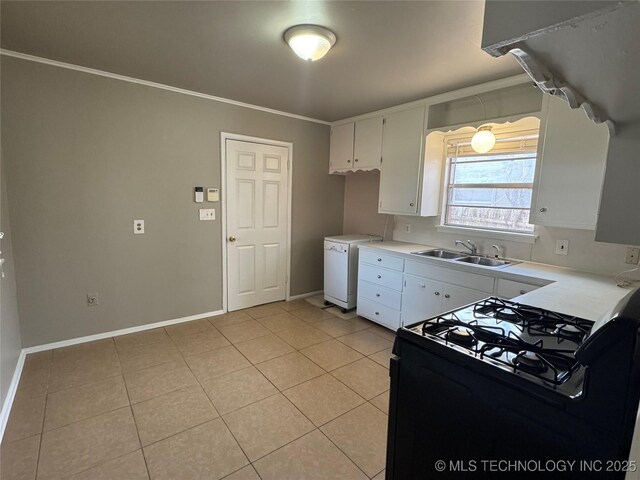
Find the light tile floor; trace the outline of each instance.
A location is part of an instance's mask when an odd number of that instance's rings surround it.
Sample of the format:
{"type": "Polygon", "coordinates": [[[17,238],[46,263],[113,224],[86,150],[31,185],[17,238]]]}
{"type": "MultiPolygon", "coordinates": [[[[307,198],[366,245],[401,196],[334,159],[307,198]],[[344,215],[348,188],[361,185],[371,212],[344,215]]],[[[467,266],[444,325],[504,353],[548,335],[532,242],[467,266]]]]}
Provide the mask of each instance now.
{"type": "Polygon", "coordinates": [[[388,367],[394,333],[359,317],[343,320],[302,300],[270,304],[211,318],[35,354],[28,355],[1,448],[0,473],[2,480],[52,479],[173,480],[221,479],[240,480],[384,479],[389,380],[388,367]]]}

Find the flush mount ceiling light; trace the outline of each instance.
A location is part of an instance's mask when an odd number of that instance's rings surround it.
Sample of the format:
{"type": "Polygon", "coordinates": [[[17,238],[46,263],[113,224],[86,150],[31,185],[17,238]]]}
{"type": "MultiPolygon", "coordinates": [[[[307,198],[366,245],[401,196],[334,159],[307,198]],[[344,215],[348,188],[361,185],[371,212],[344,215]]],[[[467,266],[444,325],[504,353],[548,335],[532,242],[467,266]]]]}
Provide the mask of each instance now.
{"type": "Polygon", "coordinates": [[[478,153],[487,153],[494,147],[496,142],[496,138],[492,131],[491,132],[492,126],[481,126],[477,131],[472,137],[471,142],[471,146],[474,151],[478,153]]]}
{"type": "Polygon", "coordinates": [[[316,61],[324,57],[329,50],[336,42],[336,37],[334,33],[327,29],[316,25],[298,25],[292,27],[285,31],[284,36],[285,40],[296,54],[302,59],[312,61],[316,61]]]}

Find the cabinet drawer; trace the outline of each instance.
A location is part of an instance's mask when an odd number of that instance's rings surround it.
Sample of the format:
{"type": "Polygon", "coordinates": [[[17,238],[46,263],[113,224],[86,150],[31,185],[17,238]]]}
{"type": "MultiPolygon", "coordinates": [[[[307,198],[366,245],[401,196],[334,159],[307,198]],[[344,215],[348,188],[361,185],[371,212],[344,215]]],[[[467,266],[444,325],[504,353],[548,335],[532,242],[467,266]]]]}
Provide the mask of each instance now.
{"type": "Polygon", "coordinates": [[[360,281],[358,287],[358,298],[360,299],[364,298],[381,304],[400,311],[402,294],[400,292],[393,290],[371,283],[364,281],[360,281]]]}
{"type": "Polygon", "coordinates": [[[406,273],[428,278],[435,280],[489,293],[494,293],[494,278],[488,276],[452,269],[434,266],[423,262],[406,261],[406,273]]]}
{"type": "Polygon", "coordinates": [[[387,255],[376,252],[365,250],[359,251],[359,260],[362,262],[383,267],[402,272],[404,269],[404,259],[397,257],[387,255]]]}
{"type": "Polygon", "coordinates": [[[358,276],[359,280],[363,280],[398,291],[402,291],[403,274],[400,272],[376,266],[360,263],[358,276]]]}
{"type": "Polygon", "coordinates": [[[400,326],[400,311],[388,307],[369,300],[362,299],[362,300],[358,302],[357,309],[357,313],[361,316],[394,330],[397,330],[400,326]]]}
{"type": "Polygon", "coordinates": [[[497,279],[497,288],[496,292],[499,297],[509,299],[525,294],[534,290],[541,287],[540,286],[526,283],[503,279],[497,279]]]}

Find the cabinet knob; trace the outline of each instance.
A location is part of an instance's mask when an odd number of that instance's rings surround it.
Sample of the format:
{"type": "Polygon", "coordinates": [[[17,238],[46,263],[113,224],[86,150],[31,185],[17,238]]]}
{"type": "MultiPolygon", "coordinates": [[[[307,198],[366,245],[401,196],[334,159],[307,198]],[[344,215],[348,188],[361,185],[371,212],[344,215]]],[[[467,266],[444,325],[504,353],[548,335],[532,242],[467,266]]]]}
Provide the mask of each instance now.
{"type": "Polygon", "coordinates": [[[378,293],[376,293],[376,297],[380,297],[380,294],[378,293]]]}
{"type": "Polygon", "coordinates": [[[347,163],[351,163],[351,160],[347,160],[347,163]]]}
{"type": "Polygon", "coordinates": [[[380,262],[383,260],[380,258],[378,258],[377,261],[380,262]]]}
{"type": "Polygon", "coordinates": [[[518,293],[523,294],[528,293],[523,289],[518,293]]]}
{"type": "Polygon", "coordinates": [[[412,207],[414,206],[414,203],[412,203],[408,204],[412,207]]]}
{"type": "Polygon", "coordinates": [[[358,162],[358,159],[355,159],[355,162],[358,162]]]}
{"type": "Polygon", "coordinates": [[[426,284],[419,284],[420,288],[424,288],[422,289],[426,288],[426,284]]]}
{"type": "Polygon", "coordinates": [[[378,313],[376,310],[375,315],[379,315],[379,311],[378,313]]]}
{"type": "Polygon", "coordinates": [[[543,213],[547,211],[547,208],[545,207],[541,207],[539,211],[543,213]]]}
{"type": "Polygon", "coordinates": [[[377,278],[380,279],[381,279],[381,275],[377,275],[377,278]]]}
{"type": "Polygon", "coordinates": [[[444,297],[448,299],[450,298],[450,295],[449,294],[445,294],[444,297]]]}
{"type": "Polygon", "coordinates": [[[441,293],[437,291],[433,293],[435,294],[433,295],[439,296],[440,294],[441,293]]]}

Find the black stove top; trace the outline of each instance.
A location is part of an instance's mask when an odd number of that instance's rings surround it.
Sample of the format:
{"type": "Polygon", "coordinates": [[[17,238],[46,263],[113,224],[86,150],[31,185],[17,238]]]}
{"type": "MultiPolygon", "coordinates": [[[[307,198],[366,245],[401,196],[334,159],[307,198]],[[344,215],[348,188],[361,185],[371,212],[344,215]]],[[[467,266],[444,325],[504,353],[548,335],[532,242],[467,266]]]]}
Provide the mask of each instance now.
{"type": "Polygon", "coordinates": [[[470,355],[480,360],[519,375],[571,397],[579,396],[582,391],[584,368],[575,360],[574,352],[590,333],[594,322],[496,298],[491,297],[485,300],[407,327],[407,330],[443,344],[455,351],[470,355]]]}

